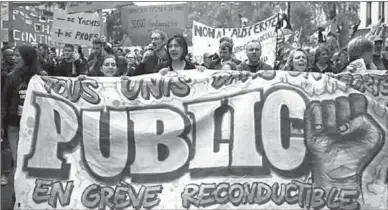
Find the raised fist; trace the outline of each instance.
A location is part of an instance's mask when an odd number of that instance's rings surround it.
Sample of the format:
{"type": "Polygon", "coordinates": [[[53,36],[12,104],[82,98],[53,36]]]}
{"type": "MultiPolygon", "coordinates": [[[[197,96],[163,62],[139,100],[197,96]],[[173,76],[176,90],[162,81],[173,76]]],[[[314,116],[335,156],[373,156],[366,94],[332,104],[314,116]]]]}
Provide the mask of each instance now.
{"type": "Polygon", "coordinates": [[[163,68],[159,70],[159,73],[163,76],[167,75],[167,73],[171,70],[167,67],[165,68],[163,68]]]}
{"type": "Polygon", "coordinates": [[[362,174],[367,165],[371,162],[381,149],[384,143],[383,132],[381,128],[367,112],[367,100],[364,95],[358,94],[351,94],[349,98],[343,97],[339,97],[334,101],[312,102],[305,111],[305,134],[306,146],[312,157],[312,174],[315,185],[327,189],[332,187],[361,190],[361,184],[362,174]]]}

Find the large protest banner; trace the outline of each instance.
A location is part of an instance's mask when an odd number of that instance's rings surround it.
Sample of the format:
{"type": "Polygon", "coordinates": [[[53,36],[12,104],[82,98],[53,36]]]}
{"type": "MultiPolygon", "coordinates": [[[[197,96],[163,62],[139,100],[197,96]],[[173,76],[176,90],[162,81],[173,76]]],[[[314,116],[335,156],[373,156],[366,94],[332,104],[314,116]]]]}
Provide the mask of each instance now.
{"type": "Polygon", "coordinates": [[[214,28],[195,21],[193,21],[192,35],[193,49],[193,55],[197,59],[201,59],[204,53],[218,53],[219,43],[219,39],[225,36],[233,38],[234,46],[234,53],[237,58],[241,60],[246,60],[246,54],[245,50],[247,42],[252,39],[256,39],[260,41],[262,46],[262,53],[261,60],[273,66],[276,58],[276,32],[275,30],[278,18],[276,14],[274,16],[250,26],[241,28],[214,28]]]}
{"type": "Polygon", "coordinates": [[[82,2],[76,1],[72,2],[68,2],[67,6],[67,10],[69,14],[81,12],[87,12],[100,10],[105,9],[113,9],[122,6],[133,4],[133,2],[113,2],[109,1],[103,2],[80,1],[82,2]]]}
{"type": "Polygon", "coordinates": [[[51,36],[51,40],[62,43],[68,43],[88,46],[92,46],[93,39],[100,37],[100,24],[101,26],[100,16],[96,13],[85,13],[69,14],[64,10],[57,10],[54,14],[53,32],[51,36]]]}
{"type": "Polygon", "coordinates": [[[81,81],[74,78],[33,77],[29,84],[21,123],[17,165],[15,177],[16,209],[198,209],[323,209],[387,209],[388,185],[387,181],[388,161],[388,109],[375,98],[388,98],[388,75],[372,73],[364,79],[345,82],[322,74],[279,71],[260,71],[256,73],[233,71],[206,71],[202,73],[193,70],[172,72],[164,77],[158,74],[139,76],[131,78],[87,78],[81,81]],[[353,88],[356,83],[369,87],[361,91],[353,88]]]}
{"type": "Polygon", "coordinates": [[[155,29],[159,29],[167,33],[168,37],[177,34],[182,34],[186,26],[187,20],[187,4],[171,4],[150,6],[122,7],[121,12],[122,17],[121,17],[123,29],[128,35],[132,41],[132,43],[136,43],[138,45],[145,45],[150,43],[150,33],[155,29]]]}
{"type": "Polygon", "coordinates": [[[33,43],[33,42],[41,44],[47,44],[51,46],[55,46],[55,43],[52,44],[50,34],[51,34],[52,18],[53,17],[43,16],[33,10],[29,10],[22,6],[18,6],[20,7],[13,8],[13,17],[12,21],[13,29],[13,38],[16,45],[29,44],[33,43]]]}

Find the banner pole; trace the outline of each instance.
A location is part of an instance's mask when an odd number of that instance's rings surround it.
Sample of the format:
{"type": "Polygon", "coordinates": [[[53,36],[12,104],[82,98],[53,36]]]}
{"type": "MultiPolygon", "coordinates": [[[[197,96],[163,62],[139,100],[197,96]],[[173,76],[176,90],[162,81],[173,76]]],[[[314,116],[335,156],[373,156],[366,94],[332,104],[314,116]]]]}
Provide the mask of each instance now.
{"type": "MultiPolygon", "coordinates": [[[[276,39],[275,52],[274,67],[275,70],[277,58],[278,56],[277,57],[278,53],[278,29],[276,26],[275,30],[276,34],[276,39]]],[[[277,22],[277,26],[279,23],[279,12],[277,15],[278,19],[277,22]]]]}

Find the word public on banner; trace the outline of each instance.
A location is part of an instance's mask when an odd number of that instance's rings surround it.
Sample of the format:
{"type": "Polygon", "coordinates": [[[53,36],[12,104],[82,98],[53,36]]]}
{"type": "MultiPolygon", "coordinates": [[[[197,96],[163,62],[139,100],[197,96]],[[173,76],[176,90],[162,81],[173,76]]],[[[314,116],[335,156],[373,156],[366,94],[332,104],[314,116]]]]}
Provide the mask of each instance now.
{"type": "MultiPolygon", "coordinates": [[[[388,185],[386,181],[388,162],[388,109],[377,100],[337,79],[317,73],[307,73],[280,71],[261,71],[254,73],[243,71],[206,71],[200,74],[195,70],[173,72],[163,77],[157,74],[126,78],[87,78],[81,81],[75,78],[33,77],[29,84],[21,122],[17,166],[15,177],[16,209],[126,209],[195,209],[199,208],[224,209],[360,209],[387,209],[388,185]]],[[[377,98],[388,97],[387,75],[380,75],[377,90],[377,98]]]]}
{"type": "Polygon", "coordinates": [[[247,58],[245,53],[246,45],[249,40],[256,39],[260,41],[262,46],[262,53],[261,60],[271,65],[274,64],[276,57],[276,32],[275,30],[278,18],[276,15],[250,26],[241,28],[213,28],[193,20],[192,36],[193,46],[193,55],[199,58],[205,53],[218,53],[219,45],[219,39],[226,36],[233,38],[234,48],[233,52],[238,59],[243,60],[247,58]]]}
{"type": "Polygon", "coordinates": [[[13,38],[16,45],[29,44],[34,43],[43,44],[47,44],[51,46],[56,46],[51,40],[51,35],[52,17],[46,16],[42,16],[38,13],[34,11],[25,9],[27,8],[20,6],[13,9],[13,17],[12,21],[13,29],[13,38]]]}
{"type": "Polygon", "coordinates": [[[54,14],[54,20],[52,33],[50,38],[54,41],[64,43],[68,43],[81,45],[92,46],[92,41],[96,38],[100,38],[100,27],[101,23],[99,15],[96,13],[87,13],[67,14],[66,10],[57,10],[54,14]]]}
{"type": "Polygon", "coordinates": [[[187,8],[187,3],[182,4],[170,4],[164,5],[146,6],[126,7],[122,7],[121,11],[123,28],[131,39],[132,43],[136,43],[139,45],[147,45],[150,41],[149,39],[151,31],[155,29],[159,29],[167,33],[168,37],[177,34],[182,34],[186,26],[188,13],[187,8]]]}
{"type": "Polygon", "coordinates": [[[103,2],[87,2],[83,1],[79,2],[80,1],[76,1],[72,2],[68,2],[67,6],[67,10],[69,14],[81,12],[87,12],[100,10],[105,9],[113,9],[121,6],[125,6],[130,4],[134,4],[131,2],[109,2],[111,1],[103,2]]]}

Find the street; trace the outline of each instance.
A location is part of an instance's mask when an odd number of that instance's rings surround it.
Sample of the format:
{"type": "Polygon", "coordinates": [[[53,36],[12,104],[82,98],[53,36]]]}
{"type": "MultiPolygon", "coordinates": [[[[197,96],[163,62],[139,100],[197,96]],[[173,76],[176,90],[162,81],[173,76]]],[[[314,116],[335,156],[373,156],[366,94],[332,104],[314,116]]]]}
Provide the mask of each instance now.
{"type": "Polygon", "coordinates": [[[2,210],[6,210],[13,209],[12,202],[12,195],[14,191],[13,184],[13,176],[10,175],[9,183],[5,186],[1,186],[1,208],[2,210]]]}

